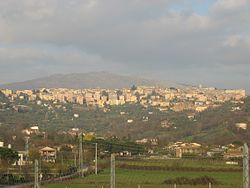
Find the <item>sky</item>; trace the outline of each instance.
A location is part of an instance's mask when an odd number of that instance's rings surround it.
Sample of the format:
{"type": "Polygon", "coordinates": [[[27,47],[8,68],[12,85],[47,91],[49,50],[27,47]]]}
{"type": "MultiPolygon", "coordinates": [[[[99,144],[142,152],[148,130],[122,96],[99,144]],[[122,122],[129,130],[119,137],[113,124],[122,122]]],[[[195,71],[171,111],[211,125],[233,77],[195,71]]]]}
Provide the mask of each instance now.
{"type": "Polygon", "coordinates": [[[41,0],[1,0],[0,5],[0,84],[27,80],[59,73],[79,73],[105,71],[125,75],[134,75],[145,78],[170,82],[209,86],[228,89],[245,88],[250,92],[250,0],[41,0]]]}

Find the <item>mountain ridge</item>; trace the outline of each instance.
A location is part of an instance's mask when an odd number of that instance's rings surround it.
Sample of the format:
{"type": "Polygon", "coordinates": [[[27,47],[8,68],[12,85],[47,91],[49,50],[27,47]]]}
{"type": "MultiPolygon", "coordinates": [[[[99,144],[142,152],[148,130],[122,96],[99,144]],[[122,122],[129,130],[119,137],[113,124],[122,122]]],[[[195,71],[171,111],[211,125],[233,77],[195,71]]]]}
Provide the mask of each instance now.
{"type": "Polygon", "coordinates": [[[131,76],[127,76],[106,72],[90,72],[88,73],[81,73],[59,74],[55,74],[48,76],[25,81],[3,84],[0,85],[0,88],[10,89],[17,90],[29,89],[48,88],[68,88],[72,89],[91,88],[111,88],[109,89],[120,88],[130,87],[133,85],[157,85],[158,82],[142,78],[131,76]]]}

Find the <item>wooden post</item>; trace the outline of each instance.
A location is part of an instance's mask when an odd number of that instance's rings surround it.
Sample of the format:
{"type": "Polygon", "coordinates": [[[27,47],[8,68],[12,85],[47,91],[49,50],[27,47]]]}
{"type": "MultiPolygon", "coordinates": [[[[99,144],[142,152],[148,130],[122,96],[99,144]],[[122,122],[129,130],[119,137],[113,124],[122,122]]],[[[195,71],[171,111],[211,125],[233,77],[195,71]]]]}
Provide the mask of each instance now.
{"type": "Polygon", "coordinates": [[[110,185],[111,183],[111,188],[115,188],[115,154],[111,154],[111,182],[110,185]]]}

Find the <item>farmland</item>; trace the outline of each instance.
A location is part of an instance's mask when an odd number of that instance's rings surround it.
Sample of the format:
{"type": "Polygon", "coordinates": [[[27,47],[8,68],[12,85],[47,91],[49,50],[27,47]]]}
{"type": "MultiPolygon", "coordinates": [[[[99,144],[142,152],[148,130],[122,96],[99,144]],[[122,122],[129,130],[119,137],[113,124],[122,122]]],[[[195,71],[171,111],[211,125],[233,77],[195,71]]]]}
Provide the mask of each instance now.
{"type": "MultiPolygon", "coordinates": [[[[131,161],[122,161],[118,160],[120,161],[116,161],[116,187],[121,188],[135,187],[135,188],[139,185],[143,188],[154,188],[173,187],[173,184],[165,184],[164,181],[168,179],[173,179],[182,177],[189,178],[209,177],[213,179],[220,183],[213,185],[211,187],[224,188],[233,188],[242,187],[242,178],[241,167],[237,166],[229,166],[225,165],[223,161],[216,161],[207,162],[209,161],[187,160],[153,160],[131,161]],[[172,166],[171,170],[164,170],[163,166],[164,168],[169,167],[172,166]],[[159,171],[156,167],[161,167],[159,171]]],[[[43,186],[47,188],[80,187],[85,188],[110,187],[109,183],[110,181],[110,168],[106,168],[97,175],[92,174],[87,176],[83,178],[78,178],[46,185],[43,186]]],[[[177,187],[186,188],[190,188],[195,186],[193,185],[180,185],[179,186],[177,182],[177,187]]],[[[196,188],[203,188],[208,187],[208,185],[195,185],[196,188]]]]}

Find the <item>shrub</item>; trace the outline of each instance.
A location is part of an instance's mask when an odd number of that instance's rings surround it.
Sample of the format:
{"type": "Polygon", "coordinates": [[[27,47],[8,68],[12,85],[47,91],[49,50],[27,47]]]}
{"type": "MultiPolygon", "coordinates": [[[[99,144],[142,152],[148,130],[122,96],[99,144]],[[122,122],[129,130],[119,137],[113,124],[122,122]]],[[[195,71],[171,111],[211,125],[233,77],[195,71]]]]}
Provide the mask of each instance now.
{"type": "Polygon", "coordinates": [[[210,183],[213,185],[217,185],[221,183],[219,182],[213,178],[208,176],[201,176],[203,177],[192,178],[182,177],[178,177],[174,179],[170,178],[171,179],[167,179],[162,183],[166,184],[170,184],[185,185],[208,185],[210,183]]]}

